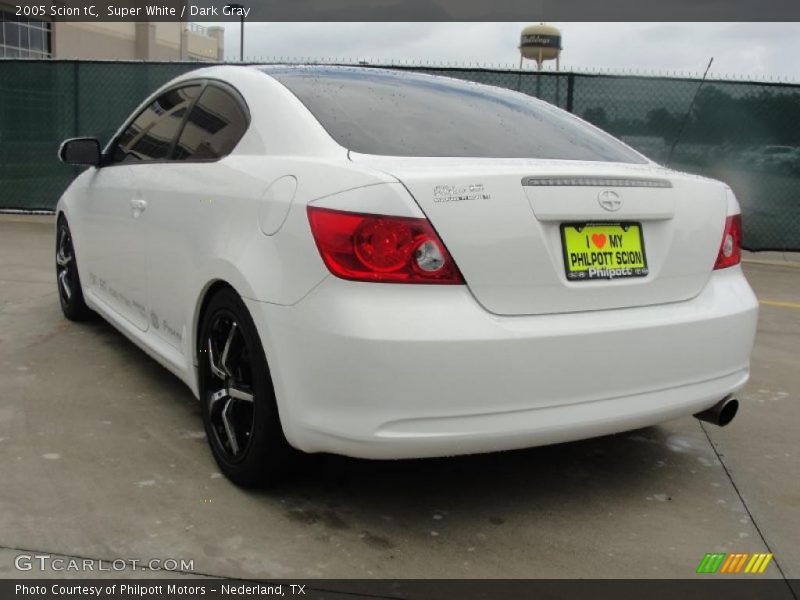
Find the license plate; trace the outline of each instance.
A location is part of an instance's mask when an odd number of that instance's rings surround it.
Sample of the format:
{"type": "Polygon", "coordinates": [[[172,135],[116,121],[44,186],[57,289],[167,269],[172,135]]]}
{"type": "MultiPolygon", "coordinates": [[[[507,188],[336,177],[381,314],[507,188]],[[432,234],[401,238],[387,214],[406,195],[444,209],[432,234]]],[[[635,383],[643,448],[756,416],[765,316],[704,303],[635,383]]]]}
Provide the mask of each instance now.
{"type": "Polygon", "coordinates": [[[608,280],[622,278],[643,277],[648,274],[648,270],[641,223],[566,223],[561,225],[562,242],[567,280],[573,281],[588,281],[602,279],[608,280]]]}

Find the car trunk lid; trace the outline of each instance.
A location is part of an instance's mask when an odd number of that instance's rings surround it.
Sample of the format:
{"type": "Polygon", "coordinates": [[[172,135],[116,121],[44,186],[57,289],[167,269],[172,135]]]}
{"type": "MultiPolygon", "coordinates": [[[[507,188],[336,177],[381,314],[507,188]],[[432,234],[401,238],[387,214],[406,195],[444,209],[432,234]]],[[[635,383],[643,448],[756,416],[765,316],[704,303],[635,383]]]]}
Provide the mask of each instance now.
{"type": "Polygon", "coordinates": [[[490,312],[502,315],[529,315],[611,309],[684,301],[697,295],[709,279],[720,244],[727,208],[724,186],[711,180],[675,172],[654,165],[513,159],[393,158],[351,154],[352,160],[392,174],[404,184],[441,237],[456,262],[476,300],[490,312]],[[579,231],[591,246],[590,230],[609,252],[615,229],[582,229],[587,224],[611,224],[640,225],[647,270],[638,277],[588,280],[568,279],[562,226],[573,227],[572,235],[579,231]]]}

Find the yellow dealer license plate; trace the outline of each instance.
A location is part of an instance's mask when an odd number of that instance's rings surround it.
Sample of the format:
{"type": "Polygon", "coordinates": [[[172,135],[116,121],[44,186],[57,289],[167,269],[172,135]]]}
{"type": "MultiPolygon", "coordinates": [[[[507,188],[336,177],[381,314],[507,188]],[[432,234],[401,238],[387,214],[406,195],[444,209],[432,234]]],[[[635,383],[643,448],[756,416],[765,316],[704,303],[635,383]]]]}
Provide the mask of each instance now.
{"type": "Polygon", "coordinates": [[[588,281],[592,280],[643,277],[648,274],[648,270],[641,224],[637,223],[566,223],[561,225],[561,232],[567,279],[571,281],[588,281]]]}

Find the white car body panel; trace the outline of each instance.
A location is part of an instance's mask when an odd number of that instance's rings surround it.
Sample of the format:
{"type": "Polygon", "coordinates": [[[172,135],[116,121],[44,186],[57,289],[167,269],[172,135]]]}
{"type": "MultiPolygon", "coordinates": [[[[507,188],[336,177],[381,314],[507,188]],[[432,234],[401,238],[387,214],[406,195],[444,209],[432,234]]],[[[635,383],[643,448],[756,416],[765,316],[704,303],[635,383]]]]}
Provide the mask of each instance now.
{"type": "Polygon", "coordinates": [[[387,170],[398,177],[406,186],[444,240],[477,300],[491,313],[513,315],[597,310],[680,301],[695,297],[706,284],[718,252],[728,206],[726,189],[717,182],[695,176],[678,174],[656,166],[560,161],[498,161],[494,159],[477,160],[380,158],[353,155],[355,162],[387,170]],[[562,257],[560,223],[574,221],[641,221],[650,270],[648,277],[613,281],[571,282],[566,279],[562,257]],[[603,186],[522,186],[522,180],[530,176],[569,177],[574,175],[634,179],[647,177],[672,183],[669,189],[603,186]],[[453,202],[436,202],[434,188],[443,185],[459,188],[479,184],[490,199],[453,202]],[[611,214],[598,203],[598,192],[612,189],[625,200],[621,209],[611,214]]]}
{"type": "Polygon", "coordinates": [[[463,286],[426,287],[424,291],[358,284],[331,278],[293,308],[248,301],[248,306],[280,367],[273,373],[286,435],[290,442],[307,452],[325,451],[370,458],[406,458],[507,450],[602,435],[648,426],[704,410],[745,385],[756,323],[757,301],[738,267],[714,273],[704,291],[691,301],[658,306],[556,315],[500,317],[484,311],[463,286]]]}
{"type": "Polygon", "coordinates": [[[141,108],[174,83],[208,79],[224,82],[241,93],[250,111],[250,127],[232,153],[216,162],[173,162],[126,164],[87,169],[66,190],[56,208],[70,223],[86,303],[181,379],[198,395],[196,338],[200,312],[208,290],[222,281],[238,292],[250,310],[266,352],[286,439],[302,450],[374,458],[423,457],[509,449],[576,439],[645,426],[704,410],[745,385],[755,330],[758,304],[739,267],[711,271],[720,245],[725,216],[739,212],[734,196],[724,184],[671,171],[660,166],[538,160],[394,158],[353,154],[335,142],[298,98],[270,76],[246,67],[211,67],[183,75],[155,93],[141,108]],[[306,212],[309,207],[430,219],[466,279],[466,285],[406,285],[345,281],[330,274],[317,251],[306,212]],[[642,221],[651,273],[642,279],[572,283],[565,279],[558,227],[562,221],[608,219],[597,201],[598,187],[525,188],[521,179],[539,175],[654,177],[671,181],[672,189],[620,189],[626,205],[613,218],[642,221]],[[432,201],[436,185],[468,186],[481,183],[492,199],[447,204],[432,201]]]}
{"type": "Polygon", "coordinates": [[[85,217],[81,223],[82,235],[97,242],[86,246],[86,260],[95,266],[87,281],[91,289],[104,301],[138,329],[146,332],[148,325],[145,308],[147,300],[146,281],[145,246],[142,222],[132,214],[131,203],[140,199],[132,168],[121,166],[113,172],[106,170],[94,170],[86,182],[86,196],[82,207],[85,217]]]}

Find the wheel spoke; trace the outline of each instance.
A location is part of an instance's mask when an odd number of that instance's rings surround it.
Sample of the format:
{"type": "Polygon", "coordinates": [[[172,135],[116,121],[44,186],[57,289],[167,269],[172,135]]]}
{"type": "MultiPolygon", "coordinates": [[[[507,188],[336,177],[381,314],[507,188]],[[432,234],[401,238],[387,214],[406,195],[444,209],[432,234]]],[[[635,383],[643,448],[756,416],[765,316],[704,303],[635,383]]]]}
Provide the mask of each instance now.
{"type": "Polygon", "coordinates": [[[231,385],[227,388],[227,393],[230,398],[234,400],[238,400],[252,403],[254,401],[254,397],[252,393],[245,391],[231,385]]]}
{"type": "Polygon", "coordinates": [[[208,410],[212,410],[218,401],[229,396],[227,389],[221,389],[216,392],[210,395],[209,402],[210,409],[208,410]]]}
{"type": "Polygon", "coordinates": [[[227,337],[221,358],[221,367],[228,375],[232,377],[233,375],[228,364],[229,353],[232,341],[237,328],[237,323],[234,321],[232,321],[231,328],[227,337]]]}
{"type": "Polygon", "coordinates": [[[57,255],[57,261],[59,265],[63,266],[67,264],[72,258],[69,246],[69,241],[66,230],[62,230],[59,239],[57,255]]]}
{"type": "Polygon", "coordinates": [[[226,380],[227,375],[216,363],[215,357],[213,351],[213,346],[212,341],[210,338],[208,341],[208,348],[209,362],[210,368],[214,376],[222,380],[226,380]]]}
{"type": "Polygon", "coordinates": [[[67,271],[63,269],[58,275],[58,279],[64,293],[68,302],[71,298],[72,294],[69,285],[67,281],[67,271]]]}
{"type": "Polygon", "coordinates": [[[56,260],[58,266],[62,267],[66,267],[72,260],[72,256],[68,256],[64,254],[63,249],[57,253],[56,260]]]}
{"type": "Polygon", "coordinates": [[[223,424],[233,455],[239,454],[239,446],[233,425],[230,418],[230,414],[233,404],[233,399],[230,397],[221,413],[223,424]]]}

